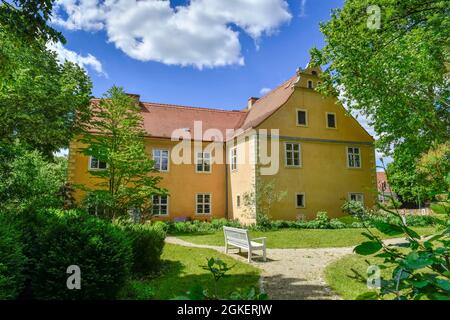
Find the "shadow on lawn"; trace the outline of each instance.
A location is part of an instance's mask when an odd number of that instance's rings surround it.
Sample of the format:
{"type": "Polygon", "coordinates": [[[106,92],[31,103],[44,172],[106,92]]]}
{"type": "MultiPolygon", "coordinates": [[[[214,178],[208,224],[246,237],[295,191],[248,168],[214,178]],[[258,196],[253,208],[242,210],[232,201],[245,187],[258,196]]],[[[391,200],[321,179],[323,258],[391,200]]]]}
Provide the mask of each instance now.
{"type": "MultiPolygon", "coordinates": [[[[200,287],[204,289],[208,289],[210,292],[214,292],[214,280],[212,275],[208,273],[196,274],[185,274],[186,265],[178,261],[168,260],[163,260],[162,263],[161,273],[157,276],[150,279],[133,280],[131,284],[124,293],[123,299],[142,300],[152,299],[153,300],[169,300],[181,296],[186,296],[187,291],[196,290],[200,287]]],[[[247,289],[252,286],[258,287],[259,275],[255,273],[243,274],[233,274],[231,271],[228,277],[221,279],[217,287],[219,296],[223,297],[227,297],[234,291],[241,289],[247,289]]]]}
{"type": "Polygon", "coordinates": [[[328,300],[335,299],[336,296],[330,288],[324,285],[319,285],[307,283],[305,279],[293,278],[287,278],[282,275],[275,275],[273,276],[264,276],[263,281],[263,285],[265,292],[269,295],[269,299],[276,300],[328,300]]]}

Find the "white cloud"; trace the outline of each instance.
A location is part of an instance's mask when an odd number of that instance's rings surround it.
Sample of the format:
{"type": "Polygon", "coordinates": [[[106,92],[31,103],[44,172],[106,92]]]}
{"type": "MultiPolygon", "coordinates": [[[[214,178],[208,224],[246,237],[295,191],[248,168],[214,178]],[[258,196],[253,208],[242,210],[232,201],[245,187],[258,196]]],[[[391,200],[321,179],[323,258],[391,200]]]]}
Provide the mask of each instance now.
{"type": "Polygon", "coordinates": [[[83,30],[92,31],[105,30],[109,41],[132,58],[142,61],[157,61],[170,65],[195,66],[199,68],[244,64],[239,37],[239,30],[243,31],[256,41],[264,35],[269,35],[275,32],[279,26],[291,20],[287,2],[283,0],[236,0],[232,1],[216,0],[191,0],[188,5],[172,8],[170,1],[150,0],[57,0],[53,23],[72,30],[83,30]]]}
{"type": "Polygon", "coordinates": [[[47,48],[52,51],[56,52],[58,59],[62,63],[66,60],[77,64],[81,67],[87,70],[88,68],[94,70],[98,74],[102,76],[107,77],[106,73],[103,69],[101,62],[94,56],[90,54],[84,56],[77,53],[64,47],[60,42],[56,43],[51,42],[47,44],[47,48]]]}
{"type": "Polygon", "coordinates": [[[269,93],[272,89],[268,88],[264,87],[266,88],[262,88],[260,91],[260,95],[263,96],[269,93]]]}
{"type": "Polygon", "coordinates": [[[300,0],[300,15],[298,16],[302,17],[306,17],[306,4],[307,0],[300,0]]]}

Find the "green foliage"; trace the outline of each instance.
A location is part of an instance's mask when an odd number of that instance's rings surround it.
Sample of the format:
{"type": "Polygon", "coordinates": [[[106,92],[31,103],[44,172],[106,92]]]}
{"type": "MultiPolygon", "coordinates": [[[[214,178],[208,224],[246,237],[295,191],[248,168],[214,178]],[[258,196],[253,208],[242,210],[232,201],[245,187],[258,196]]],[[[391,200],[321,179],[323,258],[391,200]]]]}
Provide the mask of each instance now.
{"type": "Polygon", "coordinates": [[[26,40],[31,44],[38,39],[44,40],[65,41],[65,40],[61,33],[46,24],[51,17],[53,8],[54,0],[12,0],[14,1],[0,0],[0,27],[26,40]]]}
{"type": "Polygon", "coordinates": [[[447,190],[449,185],[446,181],[446,177],[448,172],[450,172],[450,143],[448,140],[447,142],[434,146],[426,153],[422,155],[418,162],[417,167],[417,171],[424,179],[428,184],[430,189],[433,194],[440,193],[444,190],[447,190]]]}
{"type": "Polygon", "coordinates": [[[210,222],[205,222],[197,220],[185,222],[167,222],[166,224],[168,233],[173,234],[198,233],[211,233],[222,230],[224,226],[235,227],[239,228],[243,226],[238,221],[223,219],[214,219],[210,222]]]}
{"type": "MultiPolygon", "coordinates": [[[[211,234],[222,230],[224,226],[240,228],[245,228],[256,231],[264,231],[286,229],[342,229],[370,227],[374,227],[375,223],[382,222],[398,222],[397,218],[384,214],[378,213],[368,213],[364,212],[360,214],[364,223],[354,216],[350,221],[347,217],[348,223],[341,222],[340,219],[329,219],[328,215],[324,212],[318,212],[316,219],[308,221],[302,220],[293,221],[281,220],[276,220],[268,222],[263,228],[259,225],[242,225],[237,221],[222,219],[214,219],[210,222],[205,222],[197,220],[189,222],[167,222],[165,223],[168,234],[211,234]]],[[[421,227],[437,225],[443,225],[442,221],[432,216],[419,216],[409,215],[405,217],[407,225],[411,227],[421,227]]],[[[354,208],[361,208],[360,204],[356,202],[354,208]]]]}
{"type": "Polygon", "coordinates": [[[354,251],[361,255],[370,255],[380,252],[376,257],[384,258],[384,262],[380,267],[385,268],[389,267],[394,268],[391,276],[383,280],[381,290],[376,296],[372,293],[362,294],[357,298],[362,299],[373,299],[374,297],[381,299],[393,294],[398,300],[413,299],[421,299],[425,297],[429,299],[444,300],[450,299],[450,264],[449,260],[450,248],[450,209],[449,200],[432,206],[436,214],[447,214],[446,229],[423,239],[413,230],[407,226],[398,212],[382,207],[385,212],[395,218],[395,222],[375,222],[374,226],[383,234],[391,236],[406,236],[408,243],[407,248],[401,250],[395,247],[385,245],[379,236],[375,235],[369,228],[364,235],[370,240],[357,246],[354,251]]]}
{"type": "Polygon", "coordinates": [[[146,224],[135,224],[122,222],[118,224],[130,240],[132,248],[133,257],[133,261],[131,269],[134,277],[143,277],[159,271],[161,264],[161,254],[162,254],[165,242],[164,242],[166,234],[164,223],[146,224]]]}
{"type": "Polygon", "coordinates": [[[42,154],[37,151],[28,151],[23,146],[16,143],[11,145],[0,145],[0,209],[14,213],[18,213],[31,208],[34,210],[41,208],[57,208],[63,205],[64,200],[59,193],[64,185],[67,173],[67,159],[63,158],[57,158],[50,162],[46,160],[42,154]]]}
{"type": "Polygon", "coordinates": [[[106,221],[91,216],[81,211],[69,211],[45,210],[37,213],[31,212],[24,213],[17,217],[20,223],[24,245],[24,252],[29,261],[26,273],[33,299],[114,299],[129,277],[132,258],[131,244],[125,234],[117,227],[106,221]],[[67,275],[66,270],[70,265],[78,265],[81,270],[81,290],[68,290],[66,286],[67,275]]]}
{"type": "Polygon", "coordinates": [[[219,258],[207,258],[207,264],[201,267],[205,270],[210,271],[214,282],[214,291],[213,293],[199,285],[195,286],[189,291],[188,291],[186,296],[177,297],[178,300],[228,300],[226,299],[235,300],[265,300],[268,298],[266,293],[259,293],[255,287],[251,287],[247,289],[235,291],[230,294],[229,297],[221,297],[218,293],[218,286],[221,279],[229,276],[227,273],[235,267],[233,266],[229,267],[228,264],[219,258]]]}
{"type": "Polygon", "coordinates": [[[388,168],[391,176],[390,185],[405,201],[423,202],[432,196],[432,186],[418,174],[416,160],[434,144],[444,143],[450,139],[450,126],[448,71],[450,48],[448,33],[450,26],[450,8],[446,0],[425,1],[421,0],[380,0],[375,3],[369,0],[353,0],[345,2],[343,8],[334,10],[330,20],[321,25],[321,30],[325,37],[326,45],[322,50],[312,49],[313,60],[316,64],[328,66],[322,77],[321,91],[337,95],[339,89],[343,101],[353,111],[358,111],[369,118],[379,138],[376,143],[383,152],[393,155],[394,161],[388,168]],[[379,29],[368,28],[367,24],[373,16],[366,11],[370,5],[378,5],[381,11],[381,24],[379,29]]]}
{"type": "Polygon", "coordinates": [[[23,273],[26,263],[26,258],[23,253],[23,248],[20,239],[20,232],[14,222],[2,213],[0,213],[0,300],[12,299],[16,299],[22,290],[24,283],[24,277],[23,273]]]}
{"type": "Polygon", "coordinates": [[[256,218],[256,224],[262,229],[266,228],[270,225],[271,217],[271,209],[274,204],[283,200],[288,193],[284,191],[277,191],[275,180],[266,181],[257,176],[255,184],[255,191],[247,192],[243,194],[243,203],[246,213],[249,218],[256,218]]]}
{"type": "Polygon", "coordinates": [[[68,146],[70,140],[82,129],[84,123],[90,118],[89,106],[92,84],[86,72],[79,66],[69,62],[59,63],[56,54],[48,50],[44,44],[40,42],[33,46],[21,41],[0,28],[0,59],[7,60],[7,63],[0,63],[0,133],[0,143],[10,144],[17,139],[31,148],[42,152],[51,159],[53,152],[68,146]]]}
{"type": "Polygon", "coordinates": [[[95,189],[84,187],[90,194],[94,194],[94,198],[97,202],[105,201],[102,205],[106,218],[125,217],[131,208],[136,208],[140,210],[143,222],[151,216],[151,195],[164,195],[167,191],[156,186],[162,178],[149,173],[157,172],[154,168],[154,161],[149,158],[145,149],[143,121],[139,105],[120,88],[112,87],[99,102],[98,106],[94,106],[92,111],[93,117],[89,125],[89,129],[80,140],[87,146],[82,150],[85,155],[94,157],[107,163],[107,169],[89,172],[100,180],[95,189]]]}

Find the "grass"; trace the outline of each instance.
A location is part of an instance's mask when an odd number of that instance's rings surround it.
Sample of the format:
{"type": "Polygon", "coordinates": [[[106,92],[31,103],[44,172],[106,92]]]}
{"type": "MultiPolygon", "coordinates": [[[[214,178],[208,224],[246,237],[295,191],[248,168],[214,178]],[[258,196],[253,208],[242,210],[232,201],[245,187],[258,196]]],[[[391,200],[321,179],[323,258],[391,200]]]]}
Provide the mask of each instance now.
{"type": "MultiPolygon", "coordinates": [[[[371,256],[367,257],[351,254],[353,255],[348,255],[328,265],[325,270],[325,280],[330,287],[345,300],[353,300],[362,293],[374,291],[376,289],[367,289],[366,279],[361,279],[357,274],[367,277],[367,269],[369,265],[381,265],[384,259],[371,256]]],[[[390,267],[381,270],[381,278],[385,277],[392,273],[394,267],[390,267]]]]}
{"type": "MultiPolygon", "coordinates": [[[[367,239],[361,234],[366,229],[334,229],[330,230],[318,229],[282,229],[274,231],[250,231],[250,238],[267,237],[266,243],[268,248],[318,248],[354,246],[367,239]]],[[[209,234],[186,234],[176,235],[177,237],[186,241],[198,244],[204,244],[220,246],[224,246],[224,237],[222,231],[209,234]]],[[[418,227],[413,229],[420,234],[424,235],[432,233],[435,230],[434,227],[418,227]]],[[[384,238],[389,238],[374,230],[372,231],[384,238]]]]}
{"type": "Polygon", "coordinates": [[[239,262],[225,255],[209,249],[204,249],[185,247],[174,245],[166,244],[162,256],[163,263],[162,274],[155,278],[147,280],[132,280],[122,294],[123,299],[134,299],[139,300],[152,299],[163,300],[172,299],[178,296],[185,295],[187,291],[197,286],[201,286],[212,291],[214,286],[213,282],[213,278],[209,271],[202,269],[201,265],[205,265],[207,258],[215,257],[220,258],[230,266],[234,266],[232,270],[227,273],[232,277],[227,277],[219,281],[219,296],[228,296],[230,293],[239,289],[246,289],[252,286],[258,287],[260,270],[250,265],[239,262]]]}

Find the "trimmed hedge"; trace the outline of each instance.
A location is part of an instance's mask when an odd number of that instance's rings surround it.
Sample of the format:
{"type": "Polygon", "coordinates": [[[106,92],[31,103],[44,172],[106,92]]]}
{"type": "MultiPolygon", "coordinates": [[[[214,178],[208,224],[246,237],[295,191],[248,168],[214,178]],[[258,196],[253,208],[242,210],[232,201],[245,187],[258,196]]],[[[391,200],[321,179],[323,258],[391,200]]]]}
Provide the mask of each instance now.
{"type": "Polygon", "coordinates": [[[4,214],[0,213],[0,300],[12,299],[16,299],[20,294],[24,284],[24,276],[23,272],[27,261],[23,253],[23,248],[20,239],[20,232],[14,222],[7,218],[4,214]]]}
{"type": "MultiPolygon", "coordinates": [[[[338,219],[330,219],[326,212],[319,212],[314,220],[299,220],[295,221],[279,220],[273,220],[263,226],[255,225],[243,226],[237,221],[228,221],[225,219],[216,219],[209,222],[194,221],[190,222],[166,222],[167,228],[169,234],[212,233],[222,230],[223,226],[230,226],[240,228],[247,228],[251,230],[275,230],[288,228],[295,229],[334,229],[357,228],[363,228],[364,224],[357,219],[350,216],[346,216],[338,219]]],[[[440,221],[434,217],[430,216],[406,216],[407,225],[413,227],[418,227],[434,225],[438,225],[440,221]]],[[[365,215],[365,225],[369,227],[373,227],[375,223],[380,221],[394,223],[393,218],[380,214],[365,215]]]]}
{"type": "Polygon", "coordinates": [[[159,222],[152,224],[140,224],[122,223],[124,222],[118,224],[125,233],[131,242],[133,259],[131,269],[134,276],[146,276],[159,270],[161,265],[161,257],[164,246],[166,233],[166,224],[159,222]]]}
{"type": "Polygon", "coordinates": [[[114,299],[130,277],[130,271],[132,255],[131,245],[129,240],[121,229],[108,222],[89,215],[80,211],[68,211],[49,210],[41,212],[24,214],[21,219],[25,249],[25,253],[29,258],[27,274],[32,299],[114,299]],[[71,275],[66,273],[67,269],[71,265],[78,265],[81,270],[81,290],[69,290],[66,285],[67,278],[71,275]]]}

